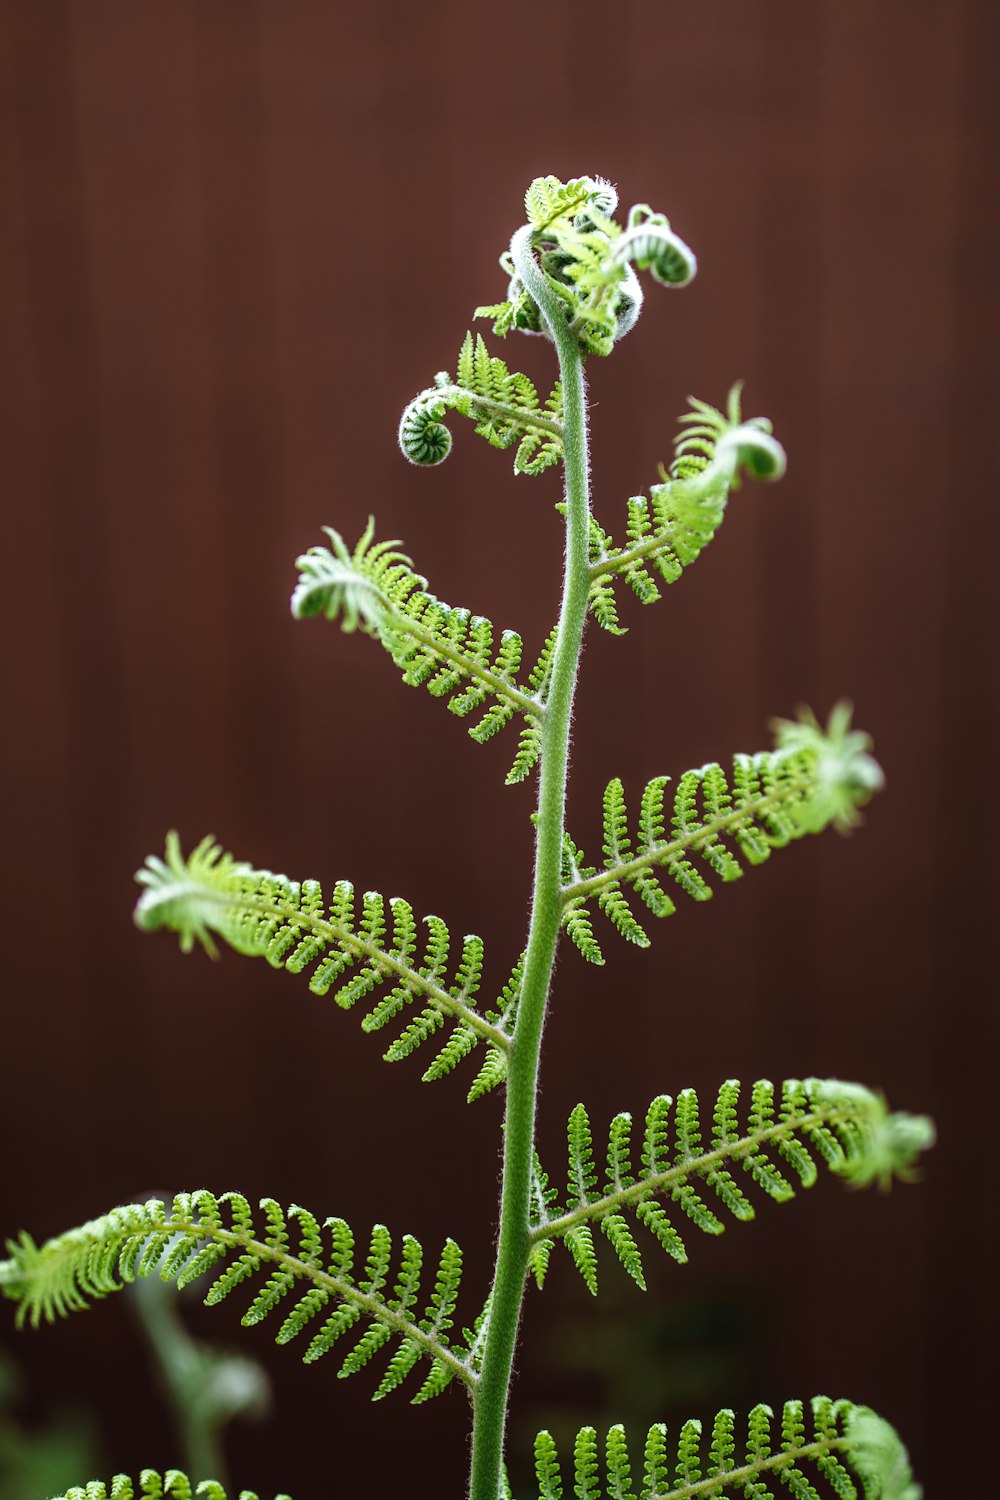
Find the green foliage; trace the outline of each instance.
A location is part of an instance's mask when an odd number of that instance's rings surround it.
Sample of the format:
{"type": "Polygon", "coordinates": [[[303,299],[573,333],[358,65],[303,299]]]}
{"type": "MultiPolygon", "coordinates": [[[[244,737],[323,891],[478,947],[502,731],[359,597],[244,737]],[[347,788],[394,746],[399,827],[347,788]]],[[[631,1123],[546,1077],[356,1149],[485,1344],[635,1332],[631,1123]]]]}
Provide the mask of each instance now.
{"type": "Polygon", "coordinates": [[[563,1203],[537,1163],[532,1207],[533,1273],[541,1286],[553,1243],[563,1240],[591,1293],[597,1292],[597,1265],[592,1226],[599,1226],[630,1276],[645,1290],[641,1253],[626,1216],[650,1231],[670,1257],[683,1264],[688,1259],[685,1243],[663,1203],[670,1203],[700,1231],[719,1235],[725,1226],[716,1209],[745,1222],[755,1217],[755,1207],[732,1173],[737,1168],[768,1197],[781,1204],[794,1196],[794,1184],[808,1189],[818,1180],[817,1159],[853,1185],[889,1184],[894,1176],[910,1178],[916,1157],[933,1143],[933,1127],[925,1117],[889,1112],[883,1099],[858,1084],[816,1079],[785,1081],[778,1090],[766,1079],[753,1084],[745,1126],[738,1123],[739,1082],[730,1078],[721,1086],[714,1106],[709,1140],[704,1142],[698,1097],[693,1089],[654,1098],[645,1116],[640,1169],[636,1170],[632,1146],[632,1115],[620,1112],[611,1122],[603,1183],[594,1164],[590,1120],[582,1103],[573,1110],[568,1124],[568,1184],[563,1203]],[[715,1196],[711,1205],[702,1194],[702,1186],[715,1196]]]}
{"type": "Polygon", "coordinates": [[[243,1284],[259,1280],[241,1323],[255,1326],[280,1307],[284,1315],[274,1341],[284,1345],[308,1330],[312,1335],[303,1354],[304,1363],[315,1363],[357,1325],[369,1325],[339,1367],[341,1378],[357,1372],[384,1346],[399,1342],[374,1394],[376,1401],[397,1387],[423,1358],[431,1367],[412,1400],[417,1404],[439,1394],[455,1377],[472,1387],[476,1378],[468,1348],[448,1342],[462,1273],[462,1254],[453,1240],[446,1240],[434,1278],[433,1291],[421,1315],[417,1312],[424,1251],[410,1234],[402,1238],[397,1276],[389,1289],[393,1247],[390,1232],[382,1225],[374,1226],[361,1273],[355,1271],[355,1236],[343,1218],[327,1218],[322,1225],[309,1211],[295,1204],[285,1212],[272,1198],[261,1199],[264,1222],[259,1228],[248,1201],[237,1192],[217,1196],[203,1190],[176,1195],[168,1208],[160,1199],[126,1205],[38,1246],[27,1233],[7,1245],[11,1258],[0,1266],[0,1292],[18,1303],[17,1322],[35,1325],[83,1308],[136,1279],[155,1273],[180,1288],[212,1273],[204,1301],[214,1306],[243,1284]]]}
{"type": "MultiPolygon", "coordinates": [[[[581,353],[605,356],[638,319],[644,297],[634,268],[648,270],[661,285],[686,286],[696,273],[694,252],[671,230],[668,220],[642,203],[631,208],[625,231],[611,217],[619,200],[614,186],[600,178],[581,177],[562,184],[555,176],[535,179],[524,199],[533,248],[547,284],[577,340],[581,353]]],[[[538,304],[525,288],[509,253],[499,259],[510,280],[504,302],[477,308],[476,315],[493,319],[494,332],[503,337],[513,329],[536,333],[546,331],[538,304]]]]}
{"type": "MultiPolygon", "coordinates": [[[[337,531],[299,558],[293,614],[324,617],[379,639],[409,685],[426,687],[484,741],[516,719],[520,738],[508,781],[520,781],[538,765],[535,868],[526,948],[494,1005],[481,1008],[483,942],[467,935],[453,958],[448,926],[434,915],[419,924],[409,903],[339,881],[330,890],[250,867],[205,838],[186,859],[175,833],[139,873],[138,926],[175,931],[183,950],[224,944],[308,978],[311,992],[361,1010],[363,1031],[401,1024],[385,1058],[396,1061],[434,1039],[437,1048],[423,1078],[438,1079],[482,1046],[470,1100],[505,1084],[501,1194],[495,1272],[471,1327],[454,1330],[463,1258],[450,1238],[426,1279],[420,1243],[376,1225],[358,1250],[347,1222],[262,1200],[259,1226],[245,1197],[204,1191],[125,1206],[40,1246],[24,1233],[0,1267],[0,1290],[18,1303],[18,1321],[37,1325],[154,1273],[179,1287],[206,1276],[211,1304],[247,1283],[246,1325],[279,1314],[277,1343],[298,1339],[309,1364],[341,1345],[340,1376],[351,1375],[380,1355],[375,1400],[420,1371],[418,1404],[459,1382],[474,1396],[469,1500],[512,1500],[503,1458],[511,1373],[527,1274],[543,1285],[554,1246],[563,1243],[590,1291],[598,1290],[598,1229],[635,1283],[644,1288],[643,1230],[679,1263],[688,1257],[678,1222],[718,1235],[727,1216],[751,1220],[760,1195],[782,1203],[817,1179],[820,1163],[854,1186],[909,1178],[934,1133],[925,1117],[890,1112],[879,1094],[835,1079],[755,1083],[742,1109],[736,1080],[725,1081],[705,1122],[693,1089],[652,1101],[635,1150],[631,1115],[615,1115],[599,1166],[588,1112],[580,1104],[569,1117],[566,1190],[551,1183],[534,1149],[540,1049],[559,939],[564,931],[590,961],[604,962],[594,926],[601,912],[629,942],[650,942],[630,903],[634,895],[658,918],[674,912],[670,883],[696,900],[789,842],[828,827],[850,829],[883,777],[846,704],[822,728],[810,714],[778,723],[774,749],[685,772],[668,802],[666,776],[648,782],[632,829],[620,779],[610,781],[603,800],[603,863],[592,866],[564,827],[573,696],[587,616],[620,635],[616,586],[622,581],[648,605],[697,558],[716,532],[739,478],[779,479],[786,459],[765,418],[743,419],[736,385],[724,412],[692,400],[669,472],[645,495],[628,500],[625,541],[619,546],[590,513],[585,358],[606,355],[635,324],[644,299],[638,272],[672,288],[691,282],[696,258],[662,215],[639,203],[617,224],[617,191],[600,177],[536,178],[525,197],[527,219],[500,260],[509,280],[505,301],[478,310],[502,337],[517,330],[551,338],[560,372],[547,398],[468,333],[453,376],[444,372],[403,411],[398,440],[408,460],[435,465],[451,450],[446,413],[465,415],[491,447],[515,450],[515,472],[539,474],[560,462],[564,470],[565,572],[557,626],[526,674],[520,635],[438,600],[395,541],[376,542],[371,521],[352,552],[337,531]]],[[[920,1500],[896,1432],[867,1408],[820,1398],[751,1410],[744,1428],[726,1408],[706,1427],[691,1419],[670,1442],[662,1424],[648,1430],[640,1467],[622,1426],[580,1430],[573,1455],[574,1500],[676,1500],[774,1500],[778,1488],[799,1500],[819,1500],[812,1476],[845,1500],[920,1500]]],[[[555,1441],[545,1431],[535,1440],[540,1500],[560,1500],[567,1491],[555,1441]]],[[[190,1481],[177,1470],[141,1475],[141,1496],[193,1500],[190,1481]]],[[[130,1479],[117,1476],[110,1500],[137,1500],[130,1479]]],[[[70,1496],[109,1500],[105,1485],[95,1482],[70,1496]]],[[[221,1484],[206,1480],[194,1493],[225,1500],[221,1484]]]]}
{"type": "Polygon", "coordinates": [[[325,527],[332,547],[314,546],[296,560],[300,577],[291,599],[292,614],[301,619],[321,614],[331,621],[339,617],[347,633],[359,628],[382,643],[410,686],[424,686],[435,697],[447,699],[450,711],[461,717],[486,709],[469,731],[471,738],[483,744],[519,714],[524,722],[518,753],[507,780],[512,784],[525,778],[536,763],[540,748],[539,727],[547,693],[554,641],[550,636],[522,685],[518,680],[524,643],[515,631],[505,630],[495,651],[493,622],[464,608],[451,607],[426,591],[426,580],[413,571],[410,558],[396,550],[397,541],[373,544],[374,522],[372,518],[352,554],[334,528],[325,527]]]}
{"type": "MultiPolygon", "coordinates": [[[[913,1483],[906,1451],[892,1426],[866,1407],[817,1395],[808,1405],[795,1400],[785,1402],[778,1420],[769,1406],[753,1407],[738,1440],[735,1414],[727,1408],[718,1412],[708,1430],[698,1418],[683,1423],[671,1447],[664,1424],[654,1424],[647,1433],[643,1454],[643,1479],[637,1495],[645,1500],[726,1500],[739,1494],[750,1500],[773,1500],[786,1491],[798,1500],[819,1500],[812,1478],[825,1483],[842,1500],[920,1500],[921,1489],[913,1483]]],[[[602,1446],[593,1427],[581,1428],[574,1443],[574,1494],[581,1500],[636,1500],[625,1430],[618,1423],[610,1428],[602,1446]]],[[[539,1500],[561,1500],[563,1489],[559,1456],[552,1436],[545,1430],[535,1437],[535,1456],[539,1500]]]]}
{"type": "Polygon", "coordinates": [[[562,460],[562,386],[557,382],[543,403],[533,383],[525,374],[510,371],[501,359],[491,356],[481,336],[474,338],[470,331],[460,349],[455,380],[446,371],[436,374],[434,386],[419,393],[402,413],[398,434],[401,451],[413,463],[426,466],[442,462],[449,454],[453,438],[441,419],[449,409],[473,420],[476,434],[485,438],[493,448],[506,449],[518,443],[513,471],[536,476],[562,460]]]}
{"type": "MultiPolygon", "coordinates": [[[[386,901],[378,892],[363,893],[360,916],[354,887],[349,881],[337,881],[327,902],[317,880],[297,882],[237,861],[207,837],[184,859],[176,833],[169,834],[164,859],[150,855],[136,878],[145,888],[134,912],[137,924],[146,932],[165,927],[175,932],[185,953],[197,942],[214,955],[213,933],[243,955],[262,956],[273,966],[298,975],[311,969],[309,991],[318,996],[330,995],[343,1010],[363,1001],[367,1009],[361,1024],[365,1032],[377,1032],[415,1005],[419,1008],[383,1055],[389,1062],[405,1059],[452,1021],[449,1037],[423,1075],[430,1082],[448,1073],[483,1040],[491,1047],[488,1062],[495,1073],[509,1046],[508,1029],[517,1003],[517,970],[504,990],[499,1009],[475,1009],[481,978],[484,944],[475,934],[463,937],[460,959],[449,984],[451,936],[441,917],[426,916],[422,961],[417,960],[419,928],[411,905],[399,896],[386,901]]],[[[473,1086],[475,1097],[486,1088],[473,1086]]]]}
{"type": "Polygon", "coordinates": [[[785,468],[784,452],[771,434],[771,425],[765,418],[741,419],[740,384],[731,390],[726,414],[691,397],[692,412],[679,419],[686,425],[676,444],[671,474],[650,489],[650,495],[632,497],[627,503],[626,545],[619,547],[593,517],[590,521],[590,608],[601,627],[616,635],[626,633],[619,623],[615,584],[622,577],[642,604],[652,604],[662,596],[656,579],[667,585],[675,582],[711,541],[722,522],[730,492],[738,487],[742,471],[757,479],[779,479],[785,468]]]}
{"type": "Polygon", "coordinates": [[[660,871],[694,901],[709,900],[713,891],[698,864],[727,884],[744,874],[740,858],[752,866],[764,863],[774,849],[831,825],[843,830],[859,822],[859,810],[882,784],[882,772],[869,752],[870,737],[850,728],[850,706],[841,704],[833,712],[825,732],[806,710],[800,723],[777,722],[776,750],[735,756],[730,777],[715,762],[683,774],[673,796],[668,834],[665,795],[669,777],[655,777],[644,789],[634,849],[621,780],[611,780],[604,794],[604,866],[587,865],[582,851],[565,834],[562,868],[565,929],[585,958],[600,965],[605,961],[587,909],[593,900],[625,939],[645,948],[650,940],[629,905],[623,889],[630,886],[656,918],[669,916],[677,909],[654,871],[660,871]]]}
{"type": "MultiPolygon", "coordinates": [[[[73,1487],[54,1500],[193,1500],[195,1496],[206,1500],[227,1500],[227,1491],[215,1480],[204,1480],[196,1484],[182,1471],[170,1468],[162,1473],[152,1469],[142,1469],[137,1487],[126,1474],[116,1474],[107,1487],[102,1481],[93,1480],[82,1487],[73,1487]]],[[[239,1500],[259,1500],[255,1492],[240,1490],[239,1500]]],[[[292,1500],[288,1495],[280,1494],[274,1500],[292,1500]]]]}

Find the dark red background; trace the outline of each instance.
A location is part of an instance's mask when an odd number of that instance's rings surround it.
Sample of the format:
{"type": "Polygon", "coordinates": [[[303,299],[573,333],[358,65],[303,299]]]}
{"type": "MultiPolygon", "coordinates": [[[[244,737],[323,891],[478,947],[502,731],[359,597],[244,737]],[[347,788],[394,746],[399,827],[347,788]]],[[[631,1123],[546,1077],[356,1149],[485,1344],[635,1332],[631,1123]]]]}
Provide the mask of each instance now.
{"type": "MultiPolygon", "coordinates": [[[[466,1075],[425,1089],[414,1061],[386,1070],[375,1039],[291,978],[228,956],[216,968],[132,929],[132,871],[175,825],[188,845],[208,830],[256,864],[398,892],[487,939],[488,984],[500,985],[523,939],[529,884],[531,790],[502,787],[512,735],[480,750],[428,695],[405,691],[375,644],[288,616],[293,559],[332,522],[353,542],[373,511],[382,537],[401,536],[439,594],[519,629],[535,648],[552,622],[560,546],[554,478],[520,479],[456,420],[455,453],[442,470],[409,469],[394,446],[400,407],[454,357],[475,304],[503,296],[497,263],[533,174],[598,172],[667,213],[700,255],[699,281],[683,296],[651,289],[640,329],[590,373],[597,513],[620,533],[626,498],[653,480],[689,391],[718,402],[744,376],[746,411],[771,415],[790,457],[782,486],[742,488],[713,549],[656,609],[625,602],[626,641],[589,635],[576,724],[570,827],[596,851],[601,786],[620,773],[634,802],[648,777],[767,743],[767,718],[851,695],[889,782],[859,837],[800,845],[706,907],[686,906],[643,954],[610,940],[603,974],[564,955],[544,1057],[541,1145],[558,1174],[566,1113],[582,1097],[597,1121],[690,1083],[709,1096],[724,1075],[840,1074],[883,1086],[895,1106],[935,1114],[941,1138],[918,1187],[853,1197],[827,1181],[804,1201],[697,1244],[684,1271],[650,1249],[646,1300],[607,1262],[602,1299],[591,1306],[564,1257],[529,1308],[513,1410],[512,1450],[523,1496],[527,1436],[540,1424],[645,1422],[820,1390],[871,1402],[901,1426],[931,1496],[964,1446],[943,1430],[968,1399],[995,1305],[996,1197],[987,1184],[996,1057],[995,984],[984,941],[996,879],[996,337],[995,74],[1000,14],[988,0],[618,4],[573,3],[338,7],[320,0],[6,0],[0,7],[0,282],[7,685],[3,1228],[49,1235],[148,1189],[232,1186],[416,1233],[432,1248],[450,1231],[467,1247],[470,1315],[488,1273],[497,1190],[498,1101],[465,1107],[466,1075]]],[[[306,1499],[340,1491],[340,1464],[379,1490],[457,1497],[464,1483],[466,1410],[454,1392],[427,1410],[368,1408],[366,1375],[342,1387],[269,1344],[267,1328],[243,1339],[272,1369],[279,1404],[271,1427],[233,1432],[235,1482],[306,1499]]],[[[176,1449],[118,1300],[34,1337],[5,1332],[37,1395],[100,1410],[107,1471],[176,1461],[176,1449]]],[[[511,340],[503,353],[547,380],[545,348],[511,340]]],[[[235,1341],[236,1307],[198,1321],[206,1336],[235,1341]]]]}

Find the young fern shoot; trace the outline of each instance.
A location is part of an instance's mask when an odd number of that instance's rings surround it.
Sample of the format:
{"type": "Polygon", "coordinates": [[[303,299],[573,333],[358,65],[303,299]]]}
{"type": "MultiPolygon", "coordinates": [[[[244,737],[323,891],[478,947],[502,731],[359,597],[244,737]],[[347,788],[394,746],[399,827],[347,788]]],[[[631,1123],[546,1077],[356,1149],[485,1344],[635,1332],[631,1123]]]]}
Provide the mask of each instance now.
{"type": "MultiPolygon", "coordinates": [[[[0,1287],[30,1323],[68,1313],[152,1271],[180,1286],[208,1277],[206,1301],[215,1304],[247,1283],[246,1324],[278,1313],[277,1343],[298,1342],[310,1364],[340,1346],[342,1376],[376,1361],[375,1400],[409,1381],[417,1403],[464,1384],[472,1409],[471,1500],[511,1497],[503,1456],[514,1352],[528,1277],[544,1285],[553,1249],[562,1242],[591,1293],[598,1294],[596,1228],[609,1242],[630,1278],[645,1290],[643,1239],[683,1265],[689,1228],[718,1235],[729,1217],[748,1222],[766,1198],[782,1204],[817,1180],[820,1165],[856,1185],[909,1177],[934,1134],[926,1118],[891,1112],[879,1094],[839,1079],[759,1080],[745,1092],[726,1079],[705,1122],[692,1088],[656,1097],[634,1142],[628,1112],[611,1121],[604,1172],[595,1163],[591,1117],[581,1102],[569,1117],[566,1191],[552,1185],[535,1151],[540,1045],[558,943],[564,933],[591,963],[606,961],[595,925],[606,918],[626,940],[647,948],[651,940],[637,907],[660,919],[675,912],[678,893],[698,902],[804,835],[851,826],[883,780],[869,743],[840,704],[824,729],[812,716],[777,724],[774,746],[685,772],[668,799],[666,774],[649,781],[632,816],[618,775],[605,791],[603,854],[591,864],[566,830],[570,721],[586,620],[620,636],[622,583],[644,604],[654,604],[711,542],[742,479],[777,480],[785,455],[765,418],[744,418],[738,384],[721,411],[697,399],[683,418],[673,463],[645,495],[628,499],[624,542],[617,543],[591,510],[584,361],[607,356],[636,323],[644,296],[638,272],[680,288],[695,276],[696,258],[662,215],[639,203],[617,224],[617,192],[600,177],[536,179],[525,194],[526,219],[500,260],[509,280],[505,301],[477,309],[501,339],[518,330],[547,337],[559,364],[548,396],[468,333],[452,374],[442,371],[403,411],[398,442],[412,463],[437,464],[451,451],[448,412],[467,417],[492,447],[516,449],[515,472],[531,476],[563,464],[564,575],[556,622],[535,663],[525,671],[521,634],[438,599],[395,540],[376,542],[373,519],[353,549],[336,530],[302,555],[291,608],[297,617],[321,616],[380,641],[408,683],[444,700],[480,743],[516,721],[521,729],[508,783],[538,775],[531,908],[525,951],[487,980],[483,941],[470,935],[456,948],[440,916],[418,918],[405,898],[274,875],[224,853],[209,837],[185,857],[174,834],[139,873],[138,926],[174,930],[185,950],[222,943],[307,979],[311,993],[361,1011],[364,1032],[391,1030],[389,1062],[426,1047],[425,1080],[441,1079],[479,1048],[469,1100],[505,1086],[502,1180],[494,1277],[457,1321],[463,1254],[450,1237],[425,1277],[420,1243],[377,1224],[360,1254],[348,1221],[262,1200],[259,1217],[241,1194],[198,1190],[118,1208],[41,1246],[22,1234],[0,1267],[0,1287]]],[[[572,1492],[582,1500],[626,1500],[641,1462],[643,1500],[820,1495],[817,1484],[844,1500],[918,1500],[904,1448],[890,1425],[861,1404],[818,1396],[753,1408],[742,1422],[724,1408],[705,1425],[693,1418],[670,1437],[658,1423],[641,1439],[616,1423],[601,1441],[588,1425],[574,1442],[572,1492]]],[[[192,1480],[176,1469],[70,1491],[70,1496],[192,1496],[192,1480]]],[[[534,1439],[539,1500],[561,1500],[565,1478],[554,1439],[545,1431],[534,1439]]],[[[195,1492],[225,1500],[208,1475],[195,1492]]]]}

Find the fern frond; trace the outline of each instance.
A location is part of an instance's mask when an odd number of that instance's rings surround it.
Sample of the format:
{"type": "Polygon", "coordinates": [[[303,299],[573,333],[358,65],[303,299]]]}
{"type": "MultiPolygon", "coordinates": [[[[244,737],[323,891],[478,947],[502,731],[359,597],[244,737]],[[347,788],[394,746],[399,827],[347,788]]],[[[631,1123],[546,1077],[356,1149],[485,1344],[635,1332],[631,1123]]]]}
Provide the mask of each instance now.
{"type": "Polygon", "coordinates": [[[448,410],[472,419],[475,431],[497,449],[506,449],[518,443],[514,466],[515,473],[538,474],[562,460],[563,448],[562,400],[558,383],[543,403],[532,381],[523,373],[510,371],[504,361],[490,354],[481,336],[469,333],[460,349],[454,381],[446,371],[436,374],[434,386],[419,393],[405,409],[399,423],[399,443],[404,456],[417,465],[431,465],[441,462],[450,452],[452,437],[441,419],[448,410]]]}
{"type": "Polygon", "coordinates": [[[697,270],[697,262],[693,252],[672,230],[666,217],[656,213],[646,204],[632,206],[625,231],[615,240],[610,259],[617,264],[632,263],[640,270],[649,270],[656,282],[673,287],[683,287],[693,279],[697,270]]]}
{"type": "MultiPolygon", "coordinates": [[[[134,914],[138,926],[147,932],[166,927],[178,935],[182,950],[189,953],[196,942],[214,955],[213,933],[242,955],[265,957],[272,966],[297,974],[312,970],[308,988],[314,995],[331,995],[342,1009],[365,1001],[364,1032],[378,1031],[414,1006],[420,1007],[385,1053],[387,1062],[406,1057],[450,1022],[454,1025],[445,1047],[423,1075],[428,1082],[445,1075],[483,1040],[495,1054],[506,1054],[511,1043],[500,1012],[476,1010],[484,946],[475,934],[464,937],[454,978],[449,981],[451,938],[447,925],[437,916],[426,917],[422,959],[418,959],[418,925],[411,905],[401,898],[366,891],[359,907],[352,883],[340,880],[327,901],[317,880],[296,882],[237,861],[207,837],[184,859],[176,832],[167,837],[164,859],[151,855],[135,878],[144,888],[134,914]]],[[[510,1011],[510,984],[499,1001],[503,1011],[510,1011]]]]}
{"type": "MultiPolygon", "coordinates": [[[[833,710],[825,732],[806,710],[799,722],[776,721],[776,749],[751,755],[736,755],[730,777],[715,762],[683,774],[672,802],[668,837],[664,796],[669,778],[655,777],[644,790],[634,852],[629,838],[623,788],[617,778],[607,785],[604,801],[604,868],[585,865],[583,854],[567,840],[576,857],[564,863],[564,925],[572,936],[584,921],[586,904],[594,899],[624,937],[644,947],[649,939],[630,908],[623,887],[631,887],[656,917],[670,916],[676,909],[654,871],[662,873],[694,900],[708,900],[714,892],[698,865],[706,867],[724,883],[741,878],[744,866],[765,863],[773,849],[832,825],[843,832],[859,821],[859,810],[883,784],[882,772],[870,753],[870,737],[850,728],[851,707],[842,703],[833,710]]],[[[600,952],[584,954],[600,963],[600,952]]]]}
{"type": "MultiPolygon", "coordinates": [[[[583,177],[564,183],[552,176],[533,181],[525,198],[528,223],[524,231],[549,286],[565,310],[566,319],[584,354],[606,355],[635,324],[644,298],[635,268],[650,270],[655,280],[671,286],[687,285],[697,271],[694,254],[671,229],[667,220],[641,204],[631,209],[626,230],[612,219],[618,201],[616,189],[603,179],[583,177]]],[[[515,329],[531,333],[548,332],[535,301],[526,291],[510,253],[503,254],[499,262],[509,278],[507,296],[504,302],[476,309],[476,316],[492,317],[494,332],[503,337],[515,329]]]]}
{"type": "Polygon", "coordinates": [[[244,1282],[259,1281],[242,1321],[244,1327],[259,1323],[280,1307],[284,1315],[275,1338],[282,1345],[309,1330],[312,1336],[302,1357],[307,1364],[320,1359],[350,1330],[368,1326],[341,1364],[340,1376],[356,1373],[384,1344],[399,1344],[372,1398],[379,1399],[397,1386],[421,1358],[430,1362],[430,1373],[412,1400],[419,1403],[441,1392],[455,1377],[471,1387],[476,1378],[464,1349],[448,1340],[461,1277],[461,1252],[453,1240],[446,1240],[423,1314],[418,1309],[423,1252],[420,1243],[408,1234],[402,1238],[398,1274],[391,1282],[392,1240],[384,1225],[374,1226],[362,1269],[355,1270],[355,1236],[343,1219],[329,1218],[322,1223],[296,1204],[286,1212],[272,1199],[260,1200],[265,1222],[258,1228],[249,1202],[237,1192],[218,1197],[204,1190],[176,1195],[169,1207],[160,1199],[126,1205],[38,1247],[27,1233],[8,1245],[10,1259],[0,1264],[0,1290],[18,1303],[17,1324],[54,1320],[155,1271],[181,1288],[211,1272],[214,1278],[205,1295],[206,1305],[216,1305],[244,1282]]]}
{"type": "MultiPolygon", "coordinates": [[[[447,604],[426,590],[426,579],[414,572],[409,558],[397,550],[397,541],[373,543],[374,523],[372,518],[352,553],[334,528],[324,527],[332,546],[314,546],[296,560],[300,577],[291,599],[292,614],[299,619],[322,615],[330,621],[339,618],[345,632],[359,628],[380,641],[410,686],[424,686],[434,697],[447,699],[449,711],[460,717],[478,715],[468,734],[482,744],[519,715],[525,722],[524,734],[537,739],[548,687],[554,641],[553,631],[522,685],[518,680],[524,648],[520,634],[506,629],[495,644],[495,628],[489,619],[447,604]]],[[[538,757],[526,759],[520,751],[507,782],[524,779],[538,757]]]]}
{"type": "MultiPolygon", "coordinates": [[[[842,1500],[919,1500],[923,1491],[913,1480],[907,1453],[896,1431],[870,1408],[818,1395],[807,1404],[796,1400],[785,1402],[777,1419],[771,1407],[758,1404],[748,1415],[744,1437],[737,1443],[735,1414],[727,1408],[718,1412],[709,1427],[696,1418],[683,1423],[670,1446],[665,1425],[656,1423],[647,1433],[643,1454],[642,1500],[726,1500],[739,1494],[750,1500],[776,1500],[776,1492],[789,1493],[797,1500],[819,1500],[812,1478],[824,1482],[842,1500]]],[[[618,1423],[610,1428],[602,1446],[593,1427],[581,1428],[573,1446],[574,1494],[581,1500],[631,1500],[635,1496],[626,1430],[618,1423]]],[[[561,1500],[564,1485],[557,1447],[550,1433],[542,1430],[535,1438],[535,1461],[539,1500],[561,1500]]]]}
{"type": "MultiPolygon", "coordinates": [[[[182,1470],[168,1469],[162,1472],[151,1469],[143,1469],[136,1484],[129,1475],[116,1474],[108,1485],[98,1480],[91,1480],[84,1486],[70,1488],[53,1500],[196,1500],[200,1496],[205,1500],[227,1500],[227,1491],[218,1481],[207,1479],[195,1484],[182,1470]]],[[[259,1500],[256,1492],[240,1490],[239,1500],[259,1500]]],[[[274,1500],[292,1500],[284,1493],[276,1496],[274,1500]]]]}
{"type": "Polygon", "coordinates": [[[711,541],[721,524],[730,492],[738,487],[742,471],[758,479],[778,480],[785,470],[785,455],[766,418],[741,419],[739,383],[730,392],[727,415],[691,397],[692,411],[680,419],[686,426],[677,441],[673,474],[651,488],[649,495],[632,497],[627,504],[626,545],[620,546],[595,522],[590,531],[590,608],[601,627],[621,635],[613,586],[623,577],[641,603],[650,605],[661,597],[659,584],[673,584],[711,541]]]}
{"type": "Polygon", "coordinates": [[[593,206],[605,215],[613,213],[617,205],[617,193],[611,184],[600,178],[582,177],[563,183],[554,176],[534,179],[525,192],[525,210],[528,223],[537,231],[544,231],[560,221],[573,222],[580,213],[593,206]]]}
{"type": "Polygon", "coordinates": [[[736,1170],[779,1204],[794,1196],[794,1185],[809,1188],[818,1179],[817,1159],[852,1185],[889,1184],[895,1176],[907,1180],[920,1153],[933,1143],[933,1127],[926,1117],[889,1112],[884,1099],[858,1084],[815,1079],[785,1081],[778,1090],[766,1079],[753,1084],[745,1125],[738,1124],[739,1082],[727,1079],[718,1093],[706,1142],[696,1093],[688,1088],[676,1097],[658,1096],[647,1109],[638,1170],[632,1151],[632,1116],[621,1112],[611,1123],[603,1183],[599,1183],[593,1159],[590,1122],[583,1104],[573,1109],[568,1128],[568,1192],[561,1207],[540,1166],[536,1164],[531,1223],[534,1274],[541,1285],[552,1244],[563,1239],[590,1290],[596,1293],[597,1277],[591,1227],[598,1224],[630,1275],[644,1289],[642,1258],[627,1216],[648,1229],[671,1257],[682,1263],[688,1259],[684,1241],[663,1204],[672,1204],[701,1231],[716,1235],[724,1230],[721,1211],[746,1222],[755,1216],[755,1206],[733,1174],[736,1170]]]}

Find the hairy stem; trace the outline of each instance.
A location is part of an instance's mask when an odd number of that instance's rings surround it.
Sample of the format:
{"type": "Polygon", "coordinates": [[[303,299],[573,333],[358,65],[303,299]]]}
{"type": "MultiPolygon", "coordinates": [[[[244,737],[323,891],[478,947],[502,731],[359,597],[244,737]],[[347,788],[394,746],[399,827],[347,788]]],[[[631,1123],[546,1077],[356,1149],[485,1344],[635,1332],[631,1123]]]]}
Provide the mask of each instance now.
{"type": "Polygon", "coordinates": [[[503,1171],[499,1236],[490,1320],[479,1384],[475,1395],[470,1500],[497,1500],[510,1378],[531,1244],[530,1199],[539,1054],[547,1000],[562,914],[561,861],[572,706],[588,597],[589,486],[586,413],[582,359],[577,342],[567,326],[561,302],[551,291],[531,251],[531,228],[521,228],[510,246],[518,276],[538,305],[557,348],[564,400],[564,462],[567,530],[563,591],[549,690],[542,727],[534,883],[528,944],[516,1025],[508,1059],[503,1171]]]}

